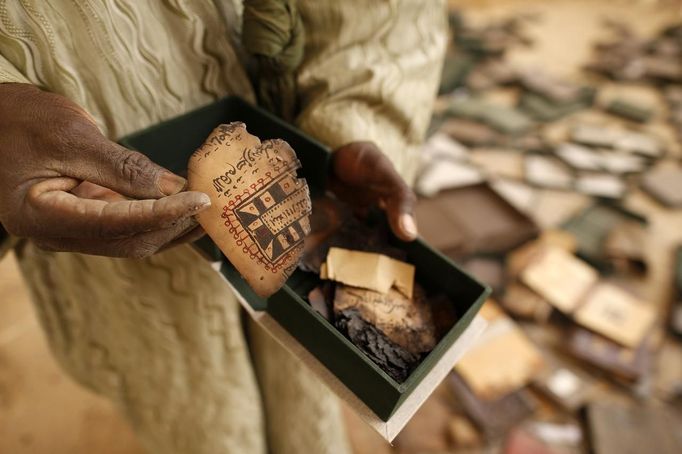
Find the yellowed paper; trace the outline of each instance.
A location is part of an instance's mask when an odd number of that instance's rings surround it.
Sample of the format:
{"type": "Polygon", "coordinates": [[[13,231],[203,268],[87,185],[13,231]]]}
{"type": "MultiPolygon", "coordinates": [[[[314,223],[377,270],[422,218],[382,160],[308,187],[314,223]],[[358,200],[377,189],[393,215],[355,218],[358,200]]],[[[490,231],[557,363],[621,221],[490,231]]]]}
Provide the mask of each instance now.
{"type": "Polygon", "coordinates": [[[384,255],[332,247],[329,251],[324,269],[327,279],[355,287],[372,290],[385,294],[393,287],[408,298],[412,298],[415,270],[413,265],[399,261],[384,255]]]}
{"type": "Polygon", "coordinates": [[[479,397],[486,400],[492,400],[500,398],[528,384],[544,367],[544,361],[542,355],[515,323],[499,309],[496,303],[488,301],[483,307],[480,313],[488,322],[488,326],[473,347],[462,358],[455,368],[475,394],[479,397]]]}
{"type": "Polygon", "coordinates": [[[562,248],[552,246],[544,247],[541,252],[521,273],[521,281],[542,296],[551,304],[564,313],[572,313],[576,308],[588,291],[598,281],[598,273],[590,266],[562,248]]]}
{"type": "Polygon", "coordinates": [[[635,348],[640,345],[651,328],[656,316],[655,311],[626,292],[610,284],[599,284],[588,296],[585,302],[576,312],[574,316],[576,322],[629,348],[635,348]]]}
{"type": "Polygon", "coordinates": [[[556,247],[574,253],[577,248],[577,241],[574,235],[566,231],[554,229],[547,229],[542,232],[539,238],[513,250],[506,256],[506,266],[508,275],[511,279],[517,277],[531,262],[545,247],[556,247]]]}

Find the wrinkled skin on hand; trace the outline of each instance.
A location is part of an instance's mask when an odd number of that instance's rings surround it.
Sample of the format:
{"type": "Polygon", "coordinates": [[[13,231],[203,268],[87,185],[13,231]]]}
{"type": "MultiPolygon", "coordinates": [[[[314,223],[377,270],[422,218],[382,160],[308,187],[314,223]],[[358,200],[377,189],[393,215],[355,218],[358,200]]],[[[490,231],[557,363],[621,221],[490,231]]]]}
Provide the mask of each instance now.
{"type": "Polygon", "coordinates": [[[141,258],[178,243],[195,239],[203,233],[192,216],[211,204],[208,195],[198,192],[182,192],[187,181],[153,163],[142,154],[128,150],[104,137],[88,114],[78,106],[62,96],[46,92],[27,84],[0,84],[0,210],[0,221],[9,233],[32,240],[41,248],[56,251],[72,251],[98,255],[141,258]]]}
{"type": "Polygon", "coordinates": [[[332,155],[332,161],[329,188],[337,197],[350,205],[360,215],[373,206],[378,206],[385,211],[391,228],[397,237],[405,241],[413,241],[417,236],[417,228],[414,213],[416,198],[412,191],[397,172],[389,159],[372,142],[354,142],[337,149],[332,155]]]}

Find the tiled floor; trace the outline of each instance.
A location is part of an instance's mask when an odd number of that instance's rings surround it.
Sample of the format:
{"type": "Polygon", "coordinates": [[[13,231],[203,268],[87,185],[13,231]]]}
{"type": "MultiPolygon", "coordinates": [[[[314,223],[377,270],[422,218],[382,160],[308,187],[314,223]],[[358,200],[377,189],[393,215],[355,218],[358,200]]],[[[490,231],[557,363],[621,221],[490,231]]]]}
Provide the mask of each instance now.
{"type": "Polygon", "coordinates": [[[0,454],[142,454],[130,429],[109,403],[85,390],[66,377],[51,356],[39,325],[31,307],[27,290],[21,279],[14,256],[10,255],[0,261],[0,454]]]}

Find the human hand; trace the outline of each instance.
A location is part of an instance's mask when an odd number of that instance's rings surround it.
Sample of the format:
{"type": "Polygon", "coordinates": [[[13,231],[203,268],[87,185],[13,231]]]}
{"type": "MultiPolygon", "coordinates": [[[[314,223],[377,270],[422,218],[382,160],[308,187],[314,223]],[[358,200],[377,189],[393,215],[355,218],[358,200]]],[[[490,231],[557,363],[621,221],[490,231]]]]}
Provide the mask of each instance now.
{"type": "Polygon", "coordinates": [[[397,172],[389,159],[371,142],[354,142],[343,146],[332,153],[332,166],[329,187],[339,198],[349,204],[358,212],[363,212],[374,206],[378,206],[386,212],[391,228],[398,238],[407,241],[413,241],[417,236],[417,228],[414,213],[416,198],[412,191],[397,172]]]}
{"type": "Polygon", "coordinates": [[[199,192],[182,192],[187,181],[152,162],[142,154],[128,150],[104,137],[86,111],[64,97],[46,92],[27,84],[0,84],[0,217],[0,221],[11,235],[32,239],[41,248],[56,251],[69,251],[108,256],[143,258],[179,241],[189,240],[201,232],[192,216],[210,205],[209,196],[199,192]]]}

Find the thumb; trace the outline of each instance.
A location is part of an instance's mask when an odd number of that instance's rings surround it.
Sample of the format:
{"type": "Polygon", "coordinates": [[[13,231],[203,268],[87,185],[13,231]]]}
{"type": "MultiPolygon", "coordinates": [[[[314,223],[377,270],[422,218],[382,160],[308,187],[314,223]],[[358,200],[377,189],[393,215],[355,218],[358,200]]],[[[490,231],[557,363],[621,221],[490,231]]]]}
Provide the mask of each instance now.
{"type": "Polygon", "coordinates": [[[386,199],[384,199],[382,204],[386,212],[391,228],[396,235],[404,241],[412,241],[416,239],[418,235],[418,231],[414,212],[415,200],[415,195],[403,182],[402,185],[396,185],[391,195],[386,199]]]}
{"type": "Polygon", "coordinates": [[[77,162],[71,162],[67,172],[69,176],[82,180],[86,180],[113,190],[129,197],[140,199],[158,198],[178,193],[186,187],[187,180],[158,165],[142,154],[128,149],[116,143],[109,140],[97,131],[97,134],[87,134],[87,144],[81,144],[82,151],[77,162]]]}

